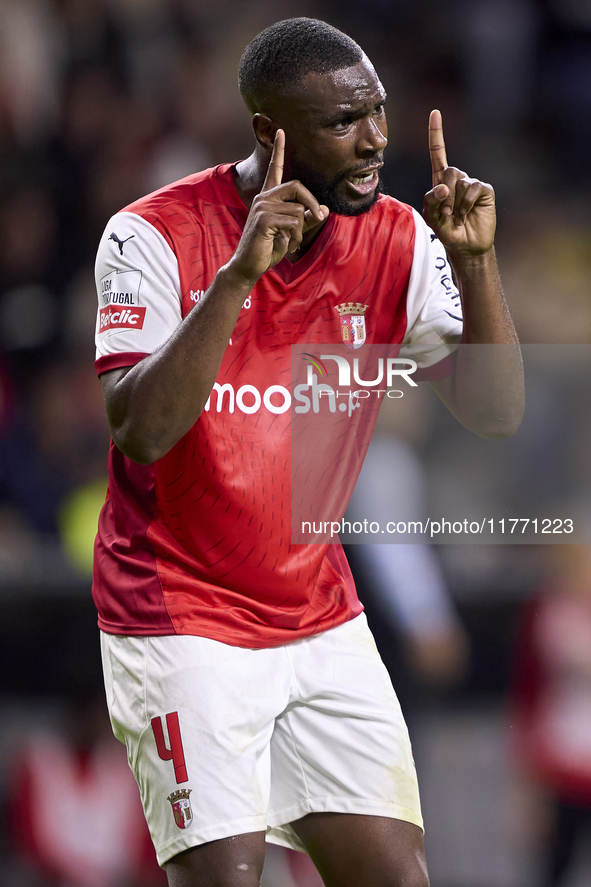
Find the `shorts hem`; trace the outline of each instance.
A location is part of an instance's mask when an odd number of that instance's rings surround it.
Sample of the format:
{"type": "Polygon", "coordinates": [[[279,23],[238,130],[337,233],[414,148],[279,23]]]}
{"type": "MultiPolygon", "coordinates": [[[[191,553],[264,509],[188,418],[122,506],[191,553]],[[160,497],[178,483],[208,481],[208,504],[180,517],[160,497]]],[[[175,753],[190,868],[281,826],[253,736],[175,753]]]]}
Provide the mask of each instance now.
{"type": "Polygon", "coordinates": [[[200,829],[190,827],[174,838],[156,849],[157,863],[162,867],[179,853],[212,841],[243,834],[258,832],[265,832],[267,828],[266,816],[263,814],[226,822],[200,829]]]}
{"type": "Polygon", "coordinates": [[[293,829],[292,823],[311,813],[333,812],[385,817],[409,822],[418,826],[424,833],[424,826],[421,813],[414,809],[394,802],[387,802],[377,799],[341,798],[330,797],[319,799],[307,799],[297,804],[268,816],[267,841],[286,847],[305,852],[305,849],[293,829]]]}

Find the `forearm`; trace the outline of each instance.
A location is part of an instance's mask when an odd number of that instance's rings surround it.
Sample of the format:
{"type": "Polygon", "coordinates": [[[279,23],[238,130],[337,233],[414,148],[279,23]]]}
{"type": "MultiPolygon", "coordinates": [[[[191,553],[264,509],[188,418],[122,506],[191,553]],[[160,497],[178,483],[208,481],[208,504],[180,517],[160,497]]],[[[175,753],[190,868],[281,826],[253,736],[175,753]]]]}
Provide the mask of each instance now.
{"type": "Polygon", "coordinates": [[[448,253],[462,300],[464,323],[461,344],[495,344],[518,345],[518,338],[503,294],[494,247],[480,255],[458,257],[448,253]]]}
{"type": "Polygon", "coordinates": [[[141,463],[150,463],[162,457],[186,434],[199,417],[210,394],[241,308],[255,282],[237,273],[230,262],[220,270],[201,301],[187,316],[163,346],[125,373],[112,373],[102,377],[107,413],[114,441],[124,454],[141,463]]]}
{"type": "Polygon", "coordinates": [[[524,408],[524,387],[522,362],[517,335],[503,293],[494,252],[493,247],[482,255],[457,257],[449,255],[462,298],[464,326],[460,347],[456,356],[454,373],[439,392],[453,413],[469,429],[480,435],[488,437],[505,437],[513,435],[520,424],[524,408]]]}

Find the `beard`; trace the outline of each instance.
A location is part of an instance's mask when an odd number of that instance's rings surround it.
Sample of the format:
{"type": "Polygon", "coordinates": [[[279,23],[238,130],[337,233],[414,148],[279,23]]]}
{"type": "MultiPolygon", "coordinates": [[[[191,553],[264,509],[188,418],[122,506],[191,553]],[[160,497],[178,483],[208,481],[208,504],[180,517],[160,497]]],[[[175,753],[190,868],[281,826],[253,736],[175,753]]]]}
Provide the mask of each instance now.
{"type": "Polygon", "coordinates": [[[331,181],[326,179],[322,174],[303,163],[292,156],[290,166],[290,178],[299,180],[314,196],[320,204],[326,205],[330,212],[346,216],[357,216],[367,212],[375,205],[380,193],[384,193],[383,183],[380,174],[376,189],[364,199],[350,200],[338,193],[337,188],[340,183],[345,180],[350,173],[349,171],[341,173],[331,181]]]}

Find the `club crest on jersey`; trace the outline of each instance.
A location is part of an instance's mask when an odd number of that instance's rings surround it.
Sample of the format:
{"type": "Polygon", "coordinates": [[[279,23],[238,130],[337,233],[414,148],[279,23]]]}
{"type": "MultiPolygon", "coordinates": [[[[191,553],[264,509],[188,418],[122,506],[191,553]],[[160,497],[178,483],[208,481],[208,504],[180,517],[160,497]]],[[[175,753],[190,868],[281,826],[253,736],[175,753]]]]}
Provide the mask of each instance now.
{"type": "Polygon", "coordinates": [[[180,789],[171,793],[167,799],[171,804],[175,823],[179,829],[187,829],[192,823],[193,819],[193,815],[189,796],[192,790],[190,789],[180,789]]]}
{"type": "Polygon", "coordinates": [[[366,333],[365,314],[369,306],[358,302],[346,302],[334,307],[340,318],[342,342],[348,347],[355,349],[360,347],[365,343],[366,337],[366,333]]]}

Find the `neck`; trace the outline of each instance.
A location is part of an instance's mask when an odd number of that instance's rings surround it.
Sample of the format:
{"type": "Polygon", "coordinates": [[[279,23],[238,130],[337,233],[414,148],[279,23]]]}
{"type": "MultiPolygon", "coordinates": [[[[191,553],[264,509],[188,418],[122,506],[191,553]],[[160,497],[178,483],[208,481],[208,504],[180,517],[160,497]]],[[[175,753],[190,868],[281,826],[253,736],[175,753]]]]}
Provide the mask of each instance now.
{"type": "Polygon", "coordinates": [[[238,163],[234,168],[234,182],[238,193],[241,199],[245,204],[249,209],[255,197],[260,192],[263,186],[267,170],[269,159],[265,153],[263,158],[257,148],[246,160],[238,163]]]}

